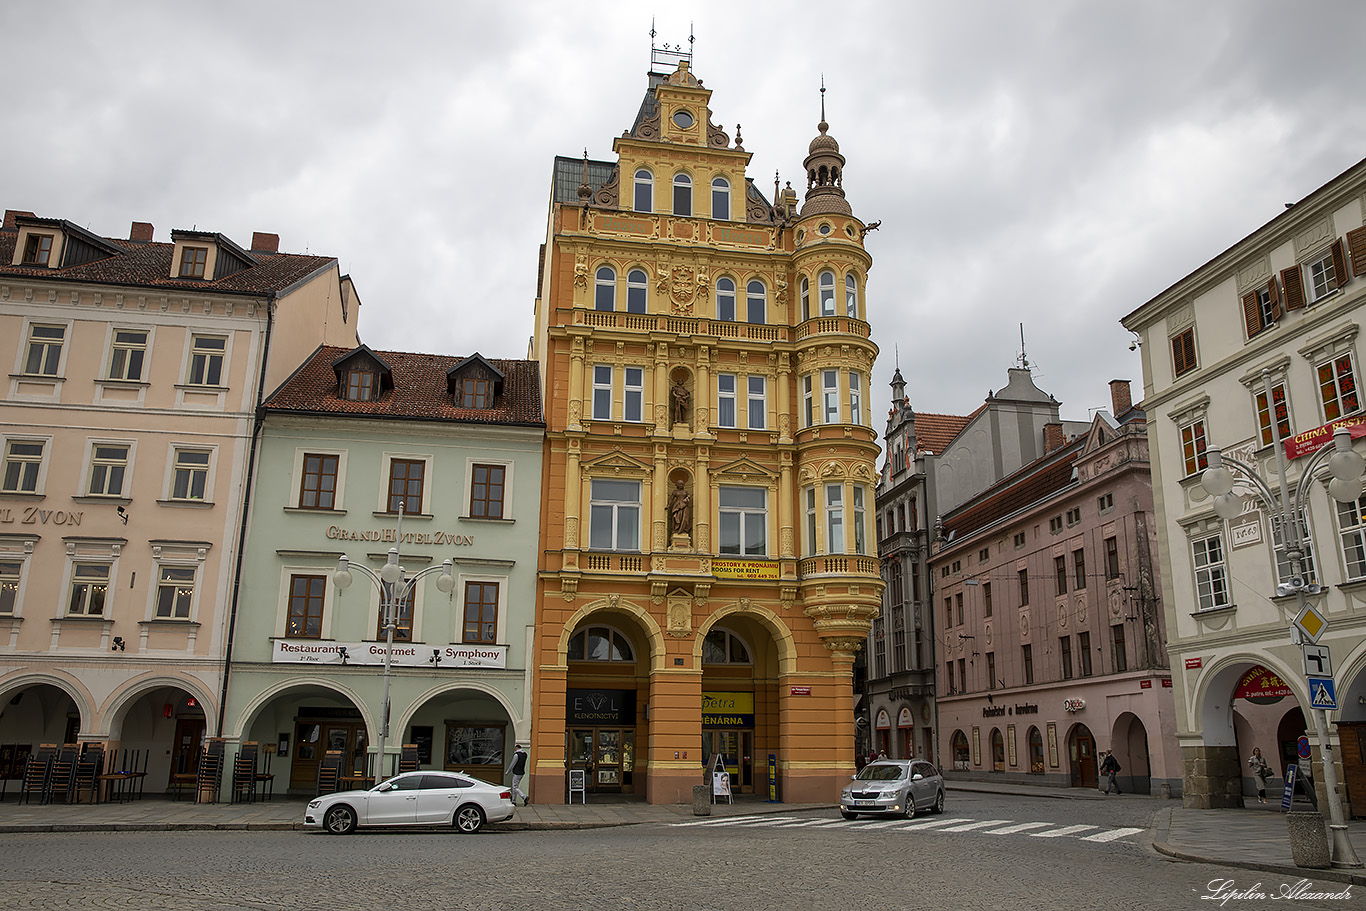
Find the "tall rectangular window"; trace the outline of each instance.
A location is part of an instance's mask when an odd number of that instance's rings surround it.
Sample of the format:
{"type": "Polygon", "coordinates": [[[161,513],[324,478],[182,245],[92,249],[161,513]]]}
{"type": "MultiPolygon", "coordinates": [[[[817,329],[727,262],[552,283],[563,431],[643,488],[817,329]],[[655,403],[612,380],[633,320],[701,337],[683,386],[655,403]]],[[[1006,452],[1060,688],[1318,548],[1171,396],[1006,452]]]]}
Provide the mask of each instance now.
{"type": "Polygon", "coordinates": [[[72,581],[67,614],[82,616],[103,616],[109,587],[111,568],[109,564],[87,563],[76,563],[73,567],[72,581]]]}
{"type": "Polygon", "coordinates": [[[465,587],[465,609],[463,631],[463,641],[467,643],[492,643],[496,641],[498,596],[499,584],[494,582],[479,582],[469,581],[465,587]]]}
{"type": "Polygon", "coordinates": [[[753,430],[761,430],[766,428],[766,382],[763,376],[748,376],[747,381],[748,429],[753,430]]]}
{"type": "Polygon", "coordinates": [[[823,409],[823,423],[830,424],[839,422],[838,403],[838,372],[833,370],[822,371],[823,409]]]}
{"type": "Polygon", "coordinates": [[[1201,611],[1229,606],[1230,602],[1229,598],[1222,540],[1220,535],[1216,534],[1211,536],[1192,541],[1192,547],[1198,607],[1201,611]]]}
{"type": "Polygon", "coordinates": [[[24,372],[29,375],[57,376],[65,333],[65,326],[32,325],[30,328],[24,372]]]}
{"type": "Polygon", "coordinates": [[[300,508],[334,510],[339,462],[339,456],[334,454],[305,454],[303,460],[299,502],[300,508]]]}
{"type": "Polygon", "coordinates": [[[0,561],[0,615],[12,615],[16,604],[22,568],[22,564],[17,561],[0,561]]]}
{"type": "Polygon", "coordinates": [[[393,584],[382,583],[385,600],[382,604],[377,620],[377,638],[384,641],[387,636],[385,611],[392,611],[395,641],[411,641],[413,636],[414,597],[415,593],[414,588],[407,588],[406,595],[395,597],[393,584]]]}
{"type": "Polygon", "coordinates": [[[1105,570],[1107,580],[1114,580],[1119,578],[1121,574],[1117,541],[1117,537],[1109,537],[1104,540],[1105,552],[1105,570]]]}
{"type": "Polygon", "coordinates": [[[1181,427],[1180,431],[1183,463],[1185,476],[1189,477],[1207,468],[1206,436],[1205,421],[1201,418],[1181,427]]]}
{"type": "Polygon", "coordinates": [[[194,591],[196,572],[195,567],[161,566],[159,575],[156,599],[156,617],[162,619],[189,619],[194,591]]]}
{"type": "Polygon", "coordinates": [[[122,495],[130,448],[126,445],[104,444],[97,444],[93,446],[90,480],[88,491],[89,496],[105,496],[118,497],[122,495]]]}
{"type": "Polygon", "coordinates": [[[1081,677],[1088,677],[1092,675],[1092,658],[1090,650],[1090,636],[1089,631],[1083,631],[1078,633],[1078,645],[1079,669],[1081,677]]]}
{"type": "Polygon", "coordinates": [[[148,331],[122,330],[115,330],[112,344],[109,368],[109,379],[119,380],[140,381],[142,377],[148,337],[148,331]]]}
{"type": "Polygon", "coordinates": [[[862,401],[862,385],[861,374],[851,371],[848,378],[849,386],[850,423],[861,425],[865,423],[863,416],[862,401]]]}
{"type": "Polygon", "coordinates": [[[9,493],[37,493],[37,490],[45,442],[36,441],[10,440],[6,447],[2,491],[9,493]]]}
{"type": "Polygon", "coordinates": [[[1308,280],[1310,302],[1315,301],[1336,290],[1339,284],[1334,266],[1333,256],[1330,252],[1311,262],[1304,264],[1303,270],[1308,280]]]}
{"type": "Polygon", "coordinates": [[[640,549],[640,482],[603,479],[592,479],[590,486],[590,545],[593,549],[604,550],[636,551],[640,549]]]}
{"type": "Polygon", "coordinates": [[[387,512],[396,514],[401,506],[405,514],[423,514],[423,486],[426,463],[422,460],[394,459],[390,461],[388,485],[387,512]]]}
{"type": "Polygon", "coordinates": [[[810,374],[803,377],[803,427],[809,427],[813,425],[814,421],[814,407],[813,378],[810,374]]]}
{"type": "Polygon", "coordinates": [[[718,391],[717,414],[717,426],[725,428],[735,428],[737,424],[737,406],[736,402],[737,392],[737,376],[733,374],[717,374],[718,391]]]}
{"type": "Polygon", "coordinates": [[[992,586],[990,582],[982,583],[984,609],[984,616],[990,619],[993,615],[992,586]]]}
{"type": "Polygon", "coordinates": [[[826,487],[827,553],[836,554],[841,554],[845,552],[844,525],[843,488],[841,484],[827,484],[826,487]]]}
{"type": "Polygon", "coordinates": [[[817,534],[818,522],[816,498],[816,491],[814,487],[808,487],[805,491],[806,508],[807,544],[807,555],[813,555],[817,553],[817,534]]]}
{"type": "Polygon", "coordinates": [[[923,658],[923,637],[921,628],[914,629],[914,648],[915,670],[924,667],[923,658]]]}
{"type": "Polygon", "coordinates": [[[1122,673],[1127,671],[1127,654],[1124,627],[1122,623],[1111,626],[1115,673],[1122,673]]]}
{"type": "Polygon", "coordinates": [[[1027,569],[1019,569],[1017,573],[1020,601],[1020,606],[1029,605],[1029,581],[1027,569]]]}
{"type": "MultiPolygon", "coordinates": [[[[1283,541],[1280,522],[1271,522],[1273,550],[1277,566],[1278,582],[1288,583],[1295,574],[1283,541]]],[[[1306,522],[1300,521],[1300,547],[1301,551],[1300,576],[1307,582],[1317,582],[1316,564],[1313,545],[1306,522]]]]}
{"type": "Polygon", "coordinates": [[[867,554],[866,528],[865,491],[861,485],[853,485],[852,490],[853,504],[853,512],[852,517],[854,537],[854,553],[859,554],[867,554]]]}
{"type": "Polygon", "coordinates": [[[959,691],[967,693],[966,680],[966,659],[960,658],[957,662],[958,666],[959,686],[959,691]]]}
{"type": "Polygon", "coordinates": [[[719,511],[720,553],[766,556],[766,491],[760,488],[721,486],[718,491],[719,511]]]}
{"type": "Polygon", "coordinates": [[[1179,377],[1197,368],[1193,327],[1187,329],[1171,338],[1174,376],[1179,377]]]}
{"type": "Polygon", "coordinates": [[[1347,503],[1336,503],[1340,537],[1347,578],[1351,580],[1366,578],[1366,497],[1347,503]]]}
{"type": "Polygon", "coordinates": [[[1032,685],[1034,682],[1034,670],[1032,658],[1032,645],[1026,644],[1022,646],[1022,659],[1023,677],[1025,685],[1032,685]]]}
{"type": "MultiPolygon", "coordinates": [[[[1271,390],[1276,426],[1282,441],[1290,438],[1291,434],[1285,383],[1281,382],[1272,386],[1271,390]]],[[[1263,446],[1271,445],[1274,440],[1272,420],[1272,411],[1268,406],[1266,391],[1260,391],[1255,395],[1255,399],[1261,442],[1263,446]]]]}
{"type": "Polygon", "coordinates": [[[1078,591],[1083,591],[1086,587],[1086,570],[1084,549],[1073,550],[1074,588],[1078,591]]]}
{"type": "Polygon", "coordinates": [[[637,367],[625,367],[624,375],[623,421],[640,422],[643,418],[643,368],[637,367]]]}
{"type": "Polygon", "coordinates": [[[954,625],[952,605],[952,596],[948,596],[944,598],[945,614],[945,623],[946,627],[951,627],[954,625]]]}
{"type": "Polygon", "coordinates": [[[1055,575],[1056,595],[1060,596],[1066,594],[1067,590],[1067,571],[1065,555],[1058,555],[1054,557],[1055,567],[1055,575]]]}
{"type": "Polygon", "coordinates": [[[892,653],[893,672],[907,669],[906,638],[904,623],[904,608],[900,606],[895,606],[892,611],[893,642],[892,653]]]}
{"type": "Polygon", "coordinates": [[[1320,364],[1316,368],[1325,420],[1330,421],[1355,413],[1360,409],[1359,393],[1356,387],[1352,359],[1350,354],[1344,354],[1320,364]]]}
{"type": "Polygon", "coordinates": [[[202,450],[176,449],[174,453],[173,480],[171,499],[178,500],[202,500],[206,499],[207,477],[212,452],[202,450]]]}
{"type": "Polygon", "coordinates": [[[961,591],[954,594],[956,613],[956,623],[960,626],[964,624],[964,598],[961,591]]]}
{"type": "Polygon", "coordinates": [[[322,625],[325,593],[326,589],[326,577],[322,575],[292,575],[290,581],[289,612],[286,628],[286,638],[320,638],[322,634],[322,625]]]}
{"type": "Polygon", "coordinates": [[[591,414],[592,420],[612,420],[612,383],[613,367],[604,365],[594,365],[593,372],[592,405],[591,414]]]}
{"type": "Polygon", "coordinates": [[[218,386],[222,384],[222,375],[226,346],[226,338],[193,335],[190,372],[188,382],[192,385],[218,386]]]}
{"type": "Polygon", "coordinates": [[[986,661],[988,681],[988,690],[993,690],[997,688],[996,665],[994,652],[986,652],[986,661]]]}
{"type": "Polygon", "coordinates": [[[483,518],[500,519],[504,517],[504,493],[506,466],[475,464],[472,468],[470,514],[471,518],[483,518]]]}
{"type": "Polygon", "coordinates": [[[1071,636],[1062,636],[1059,640],[1061,673],[1062,679],[1069,680],[1073,678],[1072,645],[1071,636]]]}
{"type": "Polygon", "coordinates": [[[946,662],[946,681],[949,694],[955,693],[954,663],[951,659],[946,662]]]}

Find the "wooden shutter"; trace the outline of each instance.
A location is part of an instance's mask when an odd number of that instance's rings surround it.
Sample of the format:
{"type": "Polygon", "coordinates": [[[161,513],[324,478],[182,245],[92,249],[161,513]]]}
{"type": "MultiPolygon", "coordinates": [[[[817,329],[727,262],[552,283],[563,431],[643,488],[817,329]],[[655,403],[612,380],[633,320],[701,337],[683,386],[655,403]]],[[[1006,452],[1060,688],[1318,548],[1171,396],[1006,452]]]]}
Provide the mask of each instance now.
{"type": "Polygon", "coordinates": [[[1303,309],[1305,305],[1304,289],[1300,267],[1297,265],[1280,271],[1281,281],[1284,291],[1285,307],[1286,311],[1303,309]]]}
{"type": "Polygon", "coordinates": [[[1334,288],[1339,288],[1345,285],[1349,280],[1342,238],[1338,238],[1331,246],[1331,253],[1334,270],[1334,288]]]}
{"type": "Polygon", "coordinates": [[[1281,299],[1278,285],[1274,275],[1268,280],[1267,289],[1271,304],[1272,320],[1278,320],[1282,317],[1281,299]]]}
{"type": "Polygon", "coordinates": [[[1174,375],[1179,376],[1195,367],[1195,354],[1193,329],[1188,329],[1171,339],[1173,357],[1174,375]]]}
{"type": "Polygon", "coordinates": [[[1351,255],[1352,276],[1360,276],[1366,273],[1366,226],[1346,233],[1346,239],[1347,247],[1351,255]]]}
{"type": "Polygon", "coordinates": [[[1243,295],[1242,300],[1247,335],[1250,339],[1259,333],[1263,328],[1257,292],[1255,290],[1243,295]]]}

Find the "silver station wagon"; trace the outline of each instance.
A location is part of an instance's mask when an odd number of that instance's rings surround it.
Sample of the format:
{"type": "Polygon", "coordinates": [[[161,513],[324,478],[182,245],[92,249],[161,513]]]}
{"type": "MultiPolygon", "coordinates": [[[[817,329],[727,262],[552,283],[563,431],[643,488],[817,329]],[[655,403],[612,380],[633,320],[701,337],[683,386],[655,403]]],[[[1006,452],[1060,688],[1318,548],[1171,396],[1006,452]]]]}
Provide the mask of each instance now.
{"type": "Polygon", "coordinates": [[[945,801],[943,780],[938,770],[928,761],[913,760],[880,760],[867,764],[842,790],[840,804],[843,818],[854,819],[861,815],[901,815],[909,818],[919,811],[942,813],[945,801]]]}

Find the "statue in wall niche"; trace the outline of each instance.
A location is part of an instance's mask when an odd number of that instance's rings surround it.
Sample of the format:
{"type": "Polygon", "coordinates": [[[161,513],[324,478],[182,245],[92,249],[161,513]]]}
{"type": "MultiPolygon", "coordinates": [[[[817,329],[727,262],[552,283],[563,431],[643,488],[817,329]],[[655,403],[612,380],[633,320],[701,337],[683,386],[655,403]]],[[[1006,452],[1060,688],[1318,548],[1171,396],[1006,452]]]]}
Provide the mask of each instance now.
{"type": "Polygon", "coordinates": [[[691,494],[684,488],[684,483],[681,479],[675,481],[675,487],[670,496],[669,506],[670,518],[670,532],[674,535],[685,535],[691,533],[692,515],[692,509],[691,494]]]}
{"type": "Polygon", "coordinates": [[[670,393],[672,406],[673,424],[686,424],[691,395],[682,379],[676,379],[670,393]]]}

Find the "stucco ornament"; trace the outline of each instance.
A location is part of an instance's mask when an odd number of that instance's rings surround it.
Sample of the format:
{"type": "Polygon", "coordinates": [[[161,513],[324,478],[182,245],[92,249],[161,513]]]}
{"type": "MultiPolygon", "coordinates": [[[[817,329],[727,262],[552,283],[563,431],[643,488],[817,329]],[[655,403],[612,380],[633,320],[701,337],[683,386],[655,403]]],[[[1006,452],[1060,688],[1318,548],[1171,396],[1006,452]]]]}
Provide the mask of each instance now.
{"type": "Polygon", "coordinates": [[[693,304],[697,292],[696,277],[691,269],[684,267],[678,267],[672,270],[670,285],[670,297],[673,304],[673,312],[677,314],[691,314],[693,310],[693,304]]]}
{"type": "Polygon", "coordinates": [[[589,269],[586,255],[580,254],[576,256],[574,270],[574,283],[576,287],[586,289],[588,285],[588,275],[589,269]]]}

